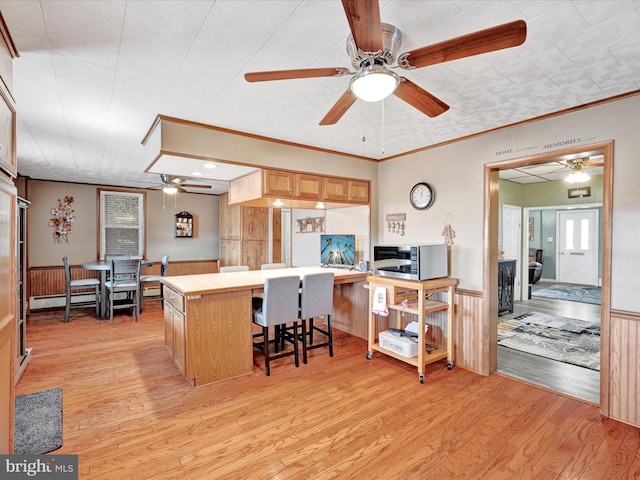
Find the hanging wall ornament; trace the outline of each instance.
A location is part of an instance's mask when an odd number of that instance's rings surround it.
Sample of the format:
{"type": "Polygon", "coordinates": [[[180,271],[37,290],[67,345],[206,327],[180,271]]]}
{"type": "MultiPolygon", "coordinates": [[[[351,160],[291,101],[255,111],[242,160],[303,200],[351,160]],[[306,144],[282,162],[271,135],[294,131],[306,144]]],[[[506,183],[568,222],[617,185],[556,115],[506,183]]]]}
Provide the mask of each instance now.
{"type": "Polygon", "coordinates": [[[454,239],[456,235],[454,230],[452,228],[450,223],[446,223],[448,220],[451,221],[451,214],[447,212],[447,216],[445,218],[445,222],[444,229],[441,235],[444,236],[446,246],[447,245],[453,245],[454,243],[453,239],[454,239]]]}

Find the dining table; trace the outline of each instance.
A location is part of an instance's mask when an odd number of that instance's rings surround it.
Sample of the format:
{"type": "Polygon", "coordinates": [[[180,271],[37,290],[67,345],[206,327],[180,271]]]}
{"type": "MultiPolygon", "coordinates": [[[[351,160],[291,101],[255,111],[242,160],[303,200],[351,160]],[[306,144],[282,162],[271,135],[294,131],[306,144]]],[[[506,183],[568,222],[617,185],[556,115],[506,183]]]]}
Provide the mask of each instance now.
{"type": "MultiPolygon", "coordinates": [[[[104,319],[108,317],[107,306],[107,302],[103,300],[106,298],[106,288],[107,274],[111,269],[111,260],[98,260],[94,261],[90,261],[81,263],[83,269],[95,271],[100,271],[100,293],[99,306],[98,310],[100,319],[104,319]]],[[[141,259],[141,268],[153,266],[154,262],[151,260],[141,259]]]]}

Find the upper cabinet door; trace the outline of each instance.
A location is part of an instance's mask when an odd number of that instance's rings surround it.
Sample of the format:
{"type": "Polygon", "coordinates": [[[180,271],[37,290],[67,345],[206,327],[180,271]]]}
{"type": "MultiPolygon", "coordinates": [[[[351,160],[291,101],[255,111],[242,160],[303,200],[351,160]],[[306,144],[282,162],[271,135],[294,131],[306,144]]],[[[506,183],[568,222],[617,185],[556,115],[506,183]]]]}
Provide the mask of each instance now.
{"type": "Polygon", "coordinates": [[[277,197],[290,197],[294,195],[295,190],[294,186],[295,174],[287,171],[264,169],[264,194],[277,197]]]}
{"type": "Polygon", "coordinates": [[[349,201],[364,204],[369,204],[369,182],[365,181],[351,180],[349,182],[349,201]]]}
{"type": "Polygon", "coordinates": [[[15,107],[3,88],[0,87],[0,167],[13,177],[17,177],[17,164],[14,144],[15,146],[16,114],[15,107]]]}
{"type": "Polygon", "coordinates": [[[348,201],[348,195],[349,181],[346,179],[324,177],[324,200],[343,202],[348,201]]]}
{"type": "Polygon", "coordinates": [[[297,197],[303,199],[318,200],[322,200],[322,178],[316,175],[302,174],[296,174],[297,179],[296,183],[297,187],[297,197]]]}

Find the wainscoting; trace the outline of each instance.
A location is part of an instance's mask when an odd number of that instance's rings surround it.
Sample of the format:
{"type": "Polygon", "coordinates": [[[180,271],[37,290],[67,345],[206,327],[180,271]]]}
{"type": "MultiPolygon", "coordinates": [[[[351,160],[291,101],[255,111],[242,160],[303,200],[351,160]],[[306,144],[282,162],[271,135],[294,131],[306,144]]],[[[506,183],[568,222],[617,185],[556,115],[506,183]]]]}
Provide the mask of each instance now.
{"type": "Polygon", "coordinates": [[[612,310],[610,314],[610,338],[608,363],[611,381],[609,387],[609,405],[611,417],[636,426],[640,426],[640,407],[638,403],[638,398],[640,382],[640,357],[638,353],[640,342],[640,313],[612,310]]]}
{"type": "MultiPolygon", "coordinates": [[[[47,308],[58,305],[62,298],[61,306],[65,304],[64,298],[66,286],[64,267],[61,262],[61,265],[38,267],[32,267],[27,270],[27,295],[30,300],[29,304],[39,308],[47,308]]],[[[214,273],[218,272],[218,259],[211,260],[177,261],[170,261],[168,275],[186,275],[191,274],[214,273]]],[[[101,272],[85,270],[79,265],[71,265],[71,275],[73,279],[94,278],[99,278],[101,272]]],[[[160,275],[160,263],[159,260],[150,267],[141,268],[141,275],[160,275]]]]}

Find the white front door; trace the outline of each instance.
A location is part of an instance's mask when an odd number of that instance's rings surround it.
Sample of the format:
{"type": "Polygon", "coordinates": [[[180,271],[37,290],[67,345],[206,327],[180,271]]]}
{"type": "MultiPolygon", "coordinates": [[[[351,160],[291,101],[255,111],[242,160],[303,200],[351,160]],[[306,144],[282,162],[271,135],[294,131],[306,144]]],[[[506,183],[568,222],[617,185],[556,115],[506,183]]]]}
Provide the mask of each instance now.
{"type": "MultiPolygon", "coordinates": [[[[521,225],[522,211],[521,207],[504,204],[502,208],[502,247],[505,259],[515,259],[520,261],[521,243],[522,234],[521,231],[521,225]]],[[[514,288],[514,301],[520,300],[520,278],[516,274],[514,288]]],[[[516,271],[520,270],[520,266],[516,266],[516,271]]]]}
{"type": "Polygon", "coordinates": [[[557,281],[564,283],[569,283],[598,286],[598,275],[598,210],[570,210],[557,212],[557,236],[558,240],[557,275],[557,281]]]}

